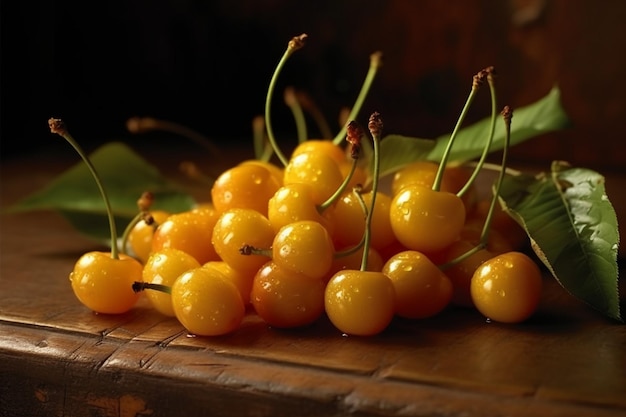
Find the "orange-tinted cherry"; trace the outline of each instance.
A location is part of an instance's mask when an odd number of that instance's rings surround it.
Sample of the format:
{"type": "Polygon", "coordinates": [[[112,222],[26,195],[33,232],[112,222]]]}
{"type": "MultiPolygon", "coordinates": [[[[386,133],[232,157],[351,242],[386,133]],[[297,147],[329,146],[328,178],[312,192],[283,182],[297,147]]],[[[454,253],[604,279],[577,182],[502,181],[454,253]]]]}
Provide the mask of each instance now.
{"type": "Polygon", "coordinates": [[[73,292],[81,303],[96,313],[111,314],[120,314],[129,311],[138,301],[139,295],[132,290],[133,282],[141,280],[142,266],[139,261],[125,254],[119,254],[115,221],[112,209],[106,191],[96,170],[89,158],[80,146],[68,132],[62,120],[58,119],[49,119],[49,126],[52,133],[59,134],[77,151],[89,169],[99,189],[105,205],[109,223],[111,236],[111,252],[94,251],[89,252],[80,257],[69,276],[73,292]]]}

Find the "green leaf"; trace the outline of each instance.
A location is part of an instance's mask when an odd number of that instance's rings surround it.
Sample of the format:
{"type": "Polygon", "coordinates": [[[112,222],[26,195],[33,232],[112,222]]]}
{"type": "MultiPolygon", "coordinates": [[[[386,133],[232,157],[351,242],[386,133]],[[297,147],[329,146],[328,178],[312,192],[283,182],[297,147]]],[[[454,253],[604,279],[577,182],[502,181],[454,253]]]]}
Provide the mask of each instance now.
{"type": "MultiPolygon", "coordinates": [[[[541,134],[565,128],[570,125],[570,121],[561,105],[560,98],[560,90],[555,86],[545,97],[532,104],[515,110],[514,117],[511,127],[510,147],[541,134]]],[[[440,161],[447,145],[450,134],[446,134],[434,139],[428,139],[392,134],[385,137],[380,143],[380,168],[382,177],[393,173],[414,161],[425,160],[440,161]]],[[[449,163],[463,163],[481,156],[491,128],[491,115],[483,120],[459,130],[449,158],[449,163]]],[[[491,152],[502,149],[504,145],[505,132],[504,123],[496,123],[493,141],[490,148],[491,152]]]]}
{"type": "MultiPolygon", "coordinates": [[[[128,146],[119,142],[112,142],[102,146],[89,156],[101,179],[110,201],[115,217],[119,235],[137,212],[137,201],[143,192],[150,191],[155,195],[155,201],[152,208],[173,212],[185,211],[195,205],[194,199],[183,192],[176,184],[163,178],[157,169],[142,158],[128,146]]],[[[62,215],[79,231],[98,242],[109,243],[110,237],[105,205],[98,188],[87,166],[81,161],[56,178],[44,188],[32,194],[9,208],[9,212],[20,212],[38,210],[56,210],[62,215]]]]}
{"type": "Polygon", "coordinates": [[[383,138],[380,143],[380,176],[383,177],[390,174],[415,161],[424,159],[436,144],[433,140],[409,137],[400,135],[388,135],[383,138]]]}
{"type": "Polygon", "coordinates": [[[616,214],[605,192],[604,179],[601,175],[589,169],[573,168],[562,162],[554,162],[551,173],[534,176],[523,174],[516,176],[507,175],[502,185],[500,196],[504,209],[525,228],[531,240],[533,250],[563,287],[573,295],[609,317],[621,321],[618,288],[618,267],[617,262],[619,239],[616,214]]]}
{"type": "MultiPolygon", "coordinates": [[[[515,109],[511,126],[510,146],[517,144],[539,135],[565,128],[570,125],[570,121],[561,105],[559,87],[554,87],[545,97],[527,106],[515,109]]],[[[491,123],[491,116],[474,124],[459,130],[449,157],[449,162],[465,162],[479,157],[482,152],[490,131],[491,123]]],[[[436,138],[436,144],[426,158],[436,162],[440,161],[447,145],[450,134],[446,134],[436,138]]],[[[490,150],[491,152],[504,148],[505,127],[503,122],[496,123],[493,141],[490,150]]]]}

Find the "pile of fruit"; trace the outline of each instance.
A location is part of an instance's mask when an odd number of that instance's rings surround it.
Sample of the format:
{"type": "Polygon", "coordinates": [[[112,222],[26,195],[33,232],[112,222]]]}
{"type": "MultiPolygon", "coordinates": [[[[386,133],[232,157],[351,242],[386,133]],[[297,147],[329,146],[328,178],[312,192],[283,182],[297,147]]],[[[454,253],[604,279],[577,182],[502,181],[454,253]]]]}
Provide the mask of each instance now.
{"type": "MultiPolygon", "coordinates": [[[[171,213],[152,209],[151,193],[147,192],[138,200],[138,215],[124,233],[122,250],[118,250],[118,238],[112,211],[108,206],[111,241],[111,252],[90,252],[79,258],[69,279],[77,299],[94,312],[117,315],[131,310],[143,294],[158,313],[177,318],[190,334],[203,336],[222,335],[237,330],[246,314],[256,314],[269,325],[278,328],[304,327],[326,316],[341,333],[352,335],[376,335],[386,328],[395,316],[418,321],[435,316],[450,306],[476,308],[491,320],[509,323],[523,322],[533,314],[541,298],[542,274],[537,262],[524,252],[528,240],[526,231],[498,205],[498,191],[504,175],[512,112],[507,106],[501,113],[507,130],[500,175],[488,200],[476,191],[476,178],[491,143],[485,143],[485,155],[473,166],[449,164],[448,159],[456,135],[453,131],[440,162],[418,160],[396,170],[388,187],[379,187],[380,145],[384,121],[379,113],[371,114],[366,130],[350,117],[340,141],[328,139],[305,139],[286,157],[273,140],[269,104],[265,112],[268,139],[276,162],[263,158],[243,161],[222,172],[211,187],[211,201],[184,212],[171,213]]],[[[68,140],[88,164],[108,207],[107,195],[92,164],[59,119],[50,119],[51,130],[68,140]]],[[[486,80],[492,86],[493,70],[489,68],[476,74],[470,98],[486,80]]],[[[293,51],[299,48],[305,37],[293,39],[275,74],[293,51]]],[[[267,98],[270,103],[274,77],[267,98]]]]}

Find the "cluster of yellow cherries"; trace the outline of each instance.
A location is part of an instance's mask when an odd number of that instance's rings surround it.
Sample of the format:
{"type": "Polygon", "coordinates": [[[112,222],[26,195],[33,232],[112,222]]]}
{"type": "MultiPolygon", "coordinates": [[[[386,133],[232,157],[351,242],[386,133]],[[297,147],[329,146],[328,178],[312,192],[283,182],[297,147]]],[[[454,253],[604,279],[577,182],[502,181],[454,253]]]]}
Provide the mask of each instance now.
{"type": "MultiPolygon", "coordinates": [[[[368,118],[368,136],[354,120],[345,125],[347,147],[330,140],[303,140],[287,158],[274,146],[280,164],[258,159],[244,161],[222,172],[212,185],[210,201],[186,212],[172,213],[150,210],[149,192],[140,199],[141,219],[133,223],[123,247],[130,246],[131,256],[117,248],[117,231],[105,191],[92,164],[58,118],[49,121],[52,132],[62,135],[79,153],[92,172],[107,205],[111,230],[111,252],[88,252],[78,260],[70,276],[72,288],[79,301],[96,313],[121,314],[133,308],[143,293],[158,313],[177,318],[189,333],[201,336],[223,335],[237,330],[247,314],[256,314],[272,327],[289,328],[308,326],[324,316],[344,335],[374,336],[387,328],[395,317],[419,321],[439,314],[450,306],[473,307],[493,321],[513,323],[529,319],[539,303],[543,276],[537,264],[520,250],[526,239],[525,232],[496,204],[497,190],[489,200],[481,201],[473,184],[477,169],[447,165],[448,150],[440,162],[416,161],[396,171],[388,190],[379,186],[379,146],[383,124],[377,111],[368,118]],[[362,159],[365,137],[371,145],[370,158],[362,159]]],[[[502,113],[507,124],[507,149],[512,111],[507,107],[502,113]]],[[[481,82],[490,72],[482,72],[474,79],[481,82]]]]}

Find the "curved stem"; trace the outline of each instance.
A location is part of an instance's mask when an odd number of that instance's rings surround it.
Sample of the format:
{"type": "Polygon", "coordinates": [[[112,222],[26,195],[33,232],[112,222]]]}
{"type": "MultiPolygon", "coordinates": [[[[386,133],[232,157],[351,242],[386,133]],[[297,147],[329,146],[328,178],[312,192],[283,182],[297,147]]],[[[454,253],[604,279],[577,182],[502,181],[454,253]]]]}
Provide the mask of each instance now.
{"type": "Polygon", "coordinates": [[[264,147],[263,153],[262,154],[260,160],[268,163],[274,154],[274,150],[271,144],[267,143],[264,147]]]}
{"type": "Polygon", "coordinates": [[[190,128],[174,122],[156,119],[149,117],[133,117],[127,121],[127,129],[132,133],[137,134],[157,130],[170,132],[180,136],[185,137],[195,142],[206,149],[215,156],[220,156],[221,152],[217,146],[205,136],[190,128]]]}
{"type": "Polygon", "coordinates": [[[253,145],[254,155],[256,159],[261,159],[264,153],[265,139],[265,122],[263,116],[257,116],[253,118],[252,123],[253,145]]]}
{"type": "Polygon", "coordinates": [[[510,124],[512,116],[512,109],[506,105],[501,113],[505,122],[505,138],[502,159],[502,169],[499,170],[499,176],[495,187],[493,196],[481,233],[478,244],[476,245],[466,252],[452,260],[443,264],[439,265],[440,270],[444,270],[468,258],[477,252],[483,249],[487,246],[491,222],[495,211],[495,206],[497,203],[499,196],[501,185],[507,172],[506,168],[507,158],[507,152],[510,145],[510,124]]]}
{"type": "Polygon", "coordinates": [[[487,76],[491,98],[491,114],[490,131],[482,153],[470,177],[462,188],[457,192],[457,196],[461,197],[469,190],[476,179],[482,168],[490,151],[491,145],[493,141],[495,130],[497,111],[497,102],[493,72],[493,68],[490,67],[484,71],[489,71],[487,76]]]}
{"type": "Polygon", "coordinates": [[[350,171],[344,178],[341,184],[335,192],[323,203],[317,207],[318,211],[321,213],[334,203],[343,193],[349,184],[356,170],[361,151],[361,140],[363,135],[362,131],[356,122],[352,122],[347,125],[347,140],[350,144],[351,147],[350,152],[352,160],[350,171]]]}
{"type": "Polygon", "coordinates": [[[292,87],[285,88],[284,96],[285,102],[290,109],[293,115],[297,130],[298,143],[301,143],[307,140],[308,136],[306,122],[306,120],[301,106],[297,99],[296,95],[292,87]]]}
{"type": "MultiPolygon", "coordinates": [[[[374,79],[376,74],[382,63],[381,64],[382,52],[374,52],[370,57],[370,65],[365,79],[359,94],[351,110],[347,120],[355,120],[357,117],[360,111],[374,79]]],[[[343,139],[346,132],[347,127],[345,124],[332,141],[336,145],[340,144],[343,139]]]]}
{"type": "MultiPolygon", "coordinates": [[[[502,165],[498,164],[488,163],[484,163],[482,167],[482,168],[493,171],[498,172],[505,171],[506,174],[513,176],[518,176],[522,175],[522,172],[518,170],[510,168],[511,167],[503,167],[502,165]]],[[[469,162],[465,165],[471,166],[475,166],[476,162],[469,162]]]]}
{"type": "Polygon", "coordinates": [[[296,96],[301,106],[308,112],[315,122],[320,132],[322,138],[327,139],[332,139],[332,133],[328,122],[322,113],[310,97],[306,94],[304,92],[296,91],[296,96]]]}
{"type": "Polygon", "coordinates": [[[471,90],[453,131],[449,139],[443,155],[440,161],[438,170],[433,183],[432,189],[436,191],[440,190],[444,172],[448,161],[451,150],[459,130],[476,95],[481,85],[486,74],[482,71],[473,77],[473,81],[471,90]]]}
{"type": "Polygon", "coordinates": [[[358,165],[358,159],[353,159],[349,173],[345,177],[341,185],[337,189],[326,201],[316,207],[319,213],[324,212],[327,208],[335,203],[339,197],[343,194],[350,182],[358,165]]]}
{"type": "Polygon", "coordinates": [[[373,175],[370,206],[366,219],[365,232],[365,238],[362,261],[361,264],[361,271],[365,271],[367,268],[371,236],[371,227],[378,187],[380,170],[379,144],[381,137],[383,125],[379,112],[374,112],[370,117],[368,127],[372,136],[373,148],[373,175]]]}
{"type": "Polygon", "coordinates": [[[290,41],[273,74],[267,91],[265,106],[265,121],[267,130],[268,138],[276,155],[285,167],[288,163],[288,159],[280,149],[277,143],[274,133],[271,120],[271,105],[276,83],[279,75],[289,57],[297,50],[304,46],[304,41],[308,35],[303,34],[302,35],[295,37],[290,41]]]}
{"type": "Polygon", "coordinates": [[[180,171],[188,178],[196,181],[200,183],[205,185],[210,188],[215,182],[215,178],[212,177],[202,172],[194,162],[190,161],[182,161],[179,166],[180,171]]]}
{"type": "Polygon", "coordinates": [[[128,242],[130,234],[136,225],[141,221],[143,221],[144,216],[145,212],[138,212],[131,220],[126,227],[122,235],[122,246],[121,250],[123,254],[128,254],[127,245],[128,247],[128,242]]]}
{"type": "Polygon", "coordinates": [[[111,257],[114,259],[119,259],[117,236],[117,231],[112,208],[109,199],[99,176],[94,166],[84,151],[67,130],[64,123],[61,119],[55,119],[51,118],[49,121],[49,125],[52,133],[55,133],[61,136],[75,149],[89,169],[96,183],[104,202],[106,209],[109,224],[111,241],[111,257]]]}
{"type": "MultiPolygon", "coordinates": [[[[490,225],[495,211],[495,207],[498,201],[502,184],[506,173],[506,169],[502,169],[499,174],[495,187],[492,200],[485,219],[479,242],[486,245],[490,228],[490,225]]],[[[508,149],[510,145],[510,131],[512,115],[512,109],[506,105],[501,113],[505,123],[505,132],[504,145],[502,153],[502,159],[501,163],[502,167],[506,168],[508,149]]]]}
{"type": "Polygon", "coordinates": [[[459,263],[468,258],[474,254],[485,248],[485,243],[480,242],[464,253],[452,260],[443,264],[438,265],[438,268],[443,271],[444,271],[448,268],[453,266],[459,263]]]}
{"type": "MultiPolygon", "coordinates": [[[[358,251],[365,245],[366,241],[366,233],[363,234],[359,242],[354,246],[335,253],[334,257],[337,258],[350,255],[358,251]]],[[[366,204],[359,189],[355,188],[353,191],[363,211],[365,217],[367,217],[368,209],[366,204]]]]}

